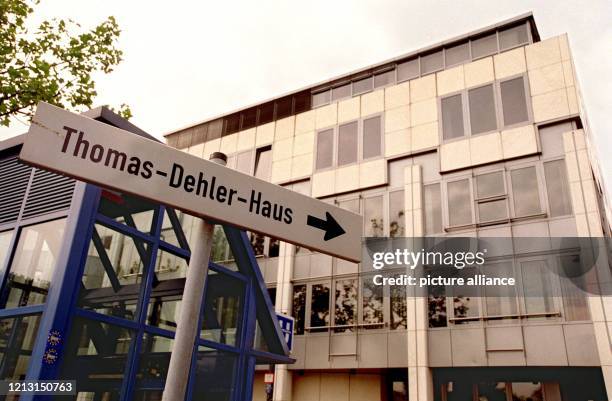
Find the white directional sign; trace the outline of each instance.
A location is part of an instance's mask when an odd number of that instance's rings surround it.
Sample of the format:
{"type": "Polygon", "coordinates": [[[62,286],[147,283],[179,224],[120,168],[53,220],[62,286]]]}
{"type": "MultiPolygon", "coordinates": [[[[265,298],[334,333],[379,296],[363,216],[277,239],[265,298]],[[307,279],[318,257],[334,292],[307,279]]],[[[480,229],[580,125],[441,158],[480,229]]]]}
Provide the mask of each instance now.
{"type": "Polygon", "coordinates": [[[323,202],[247,175],[128,132],[41,102],[38,107],[21,151],[20,159],[30,164],[89,182],[139,196],[200,216],[265,234],[299,245],[359,263],[361,255],[362,217],[358,215],[323,202]]]}

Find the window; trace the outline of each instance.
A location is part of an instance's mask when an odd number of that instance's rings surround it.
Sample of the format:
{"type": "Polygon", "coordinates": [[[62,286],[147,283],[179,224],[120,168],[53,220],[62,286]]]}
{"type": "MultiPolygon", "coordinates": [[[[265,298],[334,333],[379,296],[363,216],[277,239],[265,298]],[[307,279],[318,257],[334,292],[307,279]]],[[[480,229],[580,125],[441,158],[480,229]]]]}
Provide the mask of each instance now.
{"type": "MultiPolygon", "coordinates": [[[[242,117],[241,130],[243,130],[254,127],[257,125],[257,116],[258,112],[256,107],[253,107],[242,112],[242,117]]],[[[196,143],[200,143],[198,142],[196,141],[196,143]]]]}
{"type": "Polygon", "coordinates": [[[496,111],[494,97],[493,84],[469,90],[468,93],[470,117],[471,134],[477,134],[492,131],[497,129],[496,111]]]}
{"type": "Polygon", "coordinates": [[[271,147],[261,148],[256,150],[255,173],[254,173],[255,177],[269,182],[271,175],[272,155],[272,151],[271,147]]]}
{"type": "Polygon", "coordinates": [[[431,286],[427,288],[428,292],[428,320],[430,328],[441,327],[447,327],[447,309],[445,292],[445,288],[442,286],[431,286]]]}
{"type": "Polygon", "coordinates": [[[244,282],[232,276],[209,270],[205,295],[204,309],[202,312],[202,325],[200,331],[200,338],[215,342],[234,346],[238,346],[241,322],[240,318],[244,307],[244,300],[245,286],[244,282]]]}
{"type": "Polygon", "coordinates": [[[338,141],[338,166],[340,166],[353,163],[357,161],[358,153],[358,124],[356,121],[339,126],[338,141]]]}
{"type": "Polygon", "coordinates": [[[524,78],[522,77],[500,82],[500,88],[503,113],[504,126],[509,126],[527,121],[529,120],[524,78]]]}
{"type": "Polygon", "coordinates": [[[415,78],[419,76],[419,62],[418,57],[414,59],[397,65],[397,81],[400,82],[415,78]]]}
{"type": "Polygon", "coordinates": [[[461,94],[460,94],[441,99],[442,126],[443,128],[443,139],[447,140],[464,136],[464,130],[463,111],[462,98],[461,94]]]}
{"type": "Polygon", "coordinates": [[[424,186],[424,230],[426,235],[436,234],[442,232],[442,214],[441,205],[440,184],[437,183],[424,186]]]}
{"type": "MultiPolygon", "coordinates": [[[[390,327],[392,330],[403,329],[407,329],[407,307],[406,286],[397,286],[390,286],[390,319],[391,317],[390,327]]],[[[393,277],[400,277],[397,275],[393,277]]]]}
{"type": "Polygon", "coordinates": [[[389,237],[403,237],[405,234],[405,224],[404,201],[404,190],[398,190],[400,191],[389,192],[389,237]]]}
{"type": "Polygon", "coordinates": [[[544,168],[550,215],[552,217],[568,215],[572,214],[572,209],[570,197],[570,190],[566,172],[565,161],[563,160],[556,160],[544,163],[544,168]]]}
{"type": "Polygon", "coordinates": [[[317,327],[321,327],[326,329],[330,322],[330,288],[329,284],[314,284],[311,288],[312,293],[311,300],[311,310],[310,323],[311,331],[315,332],[317,327]]]}
{"type": "Polygon", "coordinates": [[[460,64],[469,60],[470,57],[469,52],[469,45],[466,41],[466,43],[460,44],[453,47],[447,48],[445,50],[445,65],[448,69],[448,67],[460,64]]]}
{"type": "Polygon", "coordinates": [[[293,100],[291,96],[286,97],[282,98],[275,101],[275,119],[281,119],[290,116],[292,113],[292,108],[293,100]]]}
{"type": "Polygon", "coordinates": [[[514,217],[522,217],[535,215],[541,213],[540,199],[539,195],[536,168],[534,166],[517,169],[511,171],[512,190],[513,197],[514,211],[514,217]]]}
{"type": "Polygon", "coordinates": [[[475,180],[476,184],[476,200],[478,216],[479,223],[493,222],[508,219],[507,199],[504,181],[504,173],[501,171],[496,172],[478,175],[475,180]]]}
{"type": "Polygon", "coordinates": [[[371,276],[362,278],[362,321],[366,329],[376,328],[380,328],[383,322],[383,307],[384,303],[383,296],[383,286],[375,285],[371,276]]]}
{"type": "Polygon", "coordinates": [[[312,95],[312,108],[316,107],[330,103],[331,99],[331,91],[327,90],[322,92],[316,93],[312,95]]]}
{"type": "Polygon", "coordinates": [[[394,83],[395,79],[395,71],[394,69],[385,72],[376,74],[374,77],[374,88],[379,88],[394,83]]]}
{"type": "Polygon", "coordinates": [[[475,59],[497,53],[498,50],[497,45],[497,39],[496,32],[492,34],[488,35],[471,41],[472,59],[475,59]]]}
{"type": "Polygon", "coordinates": [[[363,125],[363,147],[362,155],[363,159],[366,159],[382,155],[382,135],[381,116],[376,116],[364,120],[363,125]]]}
{"type": "Polygon", "coordinates": [[[448,202],[449,224],[451,227],[456,226],[460,226],[470,224],[472,223],[471,193],[470,188],[469,179],[463,179],[461,180],[447,183],[448,202]]]}
{"type": "Polygon", "coordinates": [[[421,75],[423,75],[441,70],[444,68],[443,53],[441,49],[440,51],[426,55],[420,57],[421,69],[421,75]]]}
{"type": "Polygon", "coordinates": [[[7,256],[9,254],[10,244],[12,237],[13,232],[14,231],[10,230],[8,231],[0,232],[0,268],[4,268],[4,263],[7,256]]]}
{"type": "Polygon", "coordinates": [[[377,196],[364,199],[364,220],[365,224],[364,233],[364,237],[380,237],[384,236],[383,200],[383,196],[377,196]]]}
{"type": "Polygon", "coordinates": [[[331,100],[334,101],[349,97],[351,96],[351,85],[352,84],[348,83],[343,85],[332,89],[332,93],[331,100]]]}
{"type": "Polygon", "coordinates": [[[326,168],[331,167],[333,163],[334,133],[334,129],[327,129],[318,133],[317,140],[317,148],[316,167],[318,170],[326,168]]]}
{"type": "MultiPolygon", "coordinates": [[[[586,274],[570,278],[560,276],[561,282],[561,287],[564,310],[564,316],[566,321],[577,321],[590,320],[590,313],[587,296],[587,293],[583,290],[587,288],[587,282],[596,282],[595,273],[596,269],[590,269],[586,274]]],[[[581,261],[579,255],[564,255],[559,258],[562,271],[571,271],[573,272],[582,271],[581,261]]]]}
{"type": "Polygon", "coordinates": [[[453,308],[454,324],[464,324],[478,321],[480,314],[480,305],[478,297],[469,296],[465,296],[461,294],[457,294],[452,298],[453,302],[453,308]]]}
{"type": "Polygon", "coordinates": [[[373,79],[370,75],[370,77],[364,78],[357,81],[353,82],[353,95],[357,95],[371,91],[373,88],[373,79]]]}
{"type": "Polygon", "coordinates": [[[4,296],[6,300],[5,309],[41,304],[45,303],[48,291],[62,243],[65,223],[65,219],[60,219],[22,228],[9,271],[4,290],[4,296]]]}
{"type": "Polygon", "coordinates": [[[334,328],[334,332],[339,333],[354,330],[356,309],[357,309],[357,279],[348,279],[346,280],[338,280],[335,284],[335,295],[334,302],[335,306],[334,317],[334,325],[338,327],[334,328]]]}
{"type": "Polygon", "coordinates": [[[529,40],[527,30],[527,26],[524,22],[523,24],[510,28],[504,30],[499,32],[499,39],[500,49],[503,51],[509,49],[522,45],[527,44],[529,40]]]}
{"type": "Polygon", "coordinates": [[[525,313],[529,315],[537,315],[529,317],[533,319],[546,318],[545,314],[551,314],[555,312],[554,297],[551,277],[549,273],[549,269],[545,260],[536,260],[532,261],[525,261],[521,263],[522,282],[523,286],[525,307],[525,313]]]}
{"type": "MultiPolygon", "coordinates": [[[[486,310],[486,314],[489,318],[488,323],[493,324],[505,323],[515,319],[518,313],[518,309],[516,287],[512,286],[491,286],[489,287],[484,287],[485,296],[484,301],[486,310]]],[[[490,277],[494,278],[515,277],[513,265],[511,261],[507,262],[503,262],[486,265],[481,270],[483,274],[485,273],[490,277]]]]}
{"type": "Polygon", "coordinates": [[[296,335],[304,334],[305,324],[305,316],[306,294],[306,285],[303,284],[299,285],[293,285],[293,292],[292,315],[295,320],[295,325],[294,330],[296,335]]]}

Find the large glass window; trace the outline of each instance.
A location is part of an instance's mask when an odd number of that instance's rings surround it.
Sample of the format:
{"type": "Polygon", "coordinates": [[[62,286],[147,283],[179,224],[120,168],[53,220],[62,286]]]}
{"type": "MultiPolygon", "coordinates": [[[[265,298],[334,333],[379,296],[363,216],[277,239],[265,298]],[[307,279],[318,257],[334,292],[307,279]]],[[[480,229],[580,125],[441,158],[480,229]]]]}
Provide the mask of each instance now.
{"type": "Polygon", "coordinates": [[[236,378],[236,372],[238,356],[235,354],[206,347],[200,345],[196,357],[196,376],[192,399],[199,400],[229,401],[234,399],[234,393],[239,382],[236,378]]]}
{"type": "Polygon", "coordinates": [[[527,105],[527,100],[525,92],[525,86],[523,77],[516,78],[501,82],[500,87],[503,112],[504,126],[508,126],[527,121],[529,120],[527,105]]]}
{"type": "Polygon", "coordinates": [[[5,307],[10,308],[41,304],[45,302],[53,273],[61,247],[65,224],[65,220],[61,219],[22,228],[10,268],[4,292],[7,300],[5,307]]]}
{"type": "Polygon", "coordinates": [[[397,65],[397,81],[400,82],[404,81],[418,77],[420,72],[419,69],[419,62],[418,58],[411,60],[397,65]]]}
{"type": "Polygon", "coordinates": [[[382,135],[381,116],[376,116],[364,120],[363,125],[363,145],[362,158],[365,159],[382,155],[381,145],[382,143],[381,137],[382,135]]]}
{"type": "Polygon", "coordinates": [[[324,169],[332,166],[333,162],[334,142],[334,129],[328,129],[319,132],[317,136],[317,144],[316,167],[318,169],[324,169]]]}
{"type": "Polygon", "coordinates": [[[500,47],[502,51],[528,43],[528,39],[527,24],[523,23],[523,24],[510,28],[504,30],[499,32],[499,39],[500,47]]]}
{"type": "Polygon", "coordinates": [[[537,175],[535,167],[526,167],[510,171],[511,175],[513,198],[515,217],[521,217],[535,215],[541,213],[540,199],[539,195],[537,175]]]}
{"type": "Polygon", "coordinates": [[[453,47],[447,48],[445,50],[445,56],[446,68],[455,65],[460,64],[468,60],[470,56],[469,53],[469,45],[466,41],[466,43],[460,44],[453,47]]]}
{"type": "Polygon", "coordinates": [[[338,280],[335,284],[335,296],[334,301],[335,305],[334,316],[334,326],[339,326],[334,329],[335,332],[353,331],[354,329],[357,305],[357,279],[348,279],[346,280],[338,280]]]}
{"type": "Polygon", "coordinates": [[[552,217],[567,215],[571,214],[572,210],[569,185],[567,177],[566,169],[564,160],[556,160],[544,163],[544,168],[550,215],[552,217]]]}
{"type": "Polygon", "coordinates": [[[330,309],[329,305],[330,299],[330,288],[329,284],[314,284],[311,288],[312,293],[311,298],[311,310],[310,323],[311,331],[316,331],[315,328],[329,326],[330,320],[330,309]]]}
{"type": "Polygon", "coordinates": [[[473,322],[477,321],[480,316],[480,305],[478,297],[468,296],[463,295],[459,293],[453,297],[453,302],[454,324],[464,324],[473,322]]]}
{"type": "Polygon", "coordinates": [[[38,331],[40,319],[40,315],[33,315],[31,316],[7,318],[0,320],[0,379],[10,379],[21,380],[25,379],[26,372],[28,367],[32,350],[38,331]]]}
{"type": "Polygon", "coordinates": [[[243,282],[226,274],[218,273],[209,269],[208,281],[206,285],[205,306],[201,334],[201,338],[220,343],[236,346],[239,337],[240,323],[240,318],[243,310],[245,286],[243,282]]]}
{"type": "Polygon", "coordinates": [[[121,223],[145,233],[151,233],[153,228],[153,220],[154,212],[157,207],[155,204],[140,198],[104,189],[101,194],[100,202],[98,211],[103,215],[113,219],[118,222],[121,223]]]}
{"type": "Polygon", "coordinates": [[[148,307],[147,318],[147,324],[170,330],[175,330],[180,311],[183,281],[180,279],[185,278],[188,266],[187,261],[172,254],[159,250],[157,260],[155,272],[155,278],[148,307]]]}
{"type": "MultiPolygon", "coordinates": [[[[392,330],[401,329],[407,329],[407,309],[406,286],[390,286],[390,319],[391,317],[390,327],[392,330]]],[[[398,275],[394,277],[400,277],[398,275]]]]}
{"type": "Polygon", "coordinates": [[[358,123],[356,121],[339,126],[338,143],[338,165],[340,166],[356,162],[358,154],[358,123]]]}
{"type": "Polygon", "coordinates": [[[504,180],[504,173],[501,171],[483,174],[476,176],[476,187],[478,218],[480,223],[492,222],[507,219],[508,215],[507,201],[504,180]]]}
{"type": "MultiPolygon", "coordinates": [[[[485,303],[486,313],[489,318],[489,324],[493,324],[502,322],[506,322],[510,319],[515,319],[518,313],[518,309],[516,289],[514,286],[492,286],[488,287],[484,287],[485,295],[485,303]]],[[[496,278],[514,277],[515,276],[512,262],[501,262],[485,266],[481,271],[489,277],[496,278]]]]}
{"type": "Polygon", "coordinates": [[[380,328],[383,321],[383,307],[384,303],[383,294],[383,286],[375,285],[371,276],[362,278],[362,320],[365,328],[380,328]]]}
{"type": "MultiPolygon", "coordinates": [[[[587,274],[576,277],[560,277],[561,281],[561,290],[563,299],[564,315],[566,321],[581,321],[590,320],[590,312],[588,303],[587,294],[584,290],[587,286],[587,282],[596,282],[596,277],[595,269],[591,269],[587,274]]],[[[581,271],[581,263],[579,255],[564,255],[559,258],[563,271],[581,271]]]]}
{"type": "Polygon", "coordinates": [[[464,136],[464,130],[463,111],[462,98],[461,94],[460,94],[441,99],[442,124],[443,130],[443,137],[445,140],[464,136]]]}
{"type": "Polygon", "coordinates": [[[471,133],[476,134],[492,131],[497,129],[497,124],[493,86],[492,84],[469,90],[468,92],[471,133]]]}
{"type": "Polygon", "coordinates": [[[469,178],[447,183],[449,222],[450,226],[458,226],[470,224],[473,222],[472,213],[470,183],[469,178]]]}
{"type": "Polygon", "coordinates": [[[437,52],[426,55],[420,57],[421,67],[421,74],[424,75],[429,73],[438,71],[443,69],[444,66],[443,53],[442,51],[437,51],[437,52]]]}
{"type": "Polygon", "coordinates": [[[383,200],[383,196],[377,196],[364,199],[364,225],[365,223],[364,233],[365,237],[382,237],[384,233],[383,200]]]}
{"type": "Polygon", "coordinates": [[[543,260],[536,260],[534,261],[525,261],[521,263],[521,268],[525,307],[525,311],[532,319],[547,318],[543,315],[550,313],[557,312],[555,309],[552,282],[547,262],[543,260]]]}
{"type": "Polygon", "coordinates": [[[403,189],[398,191],[390,192],[389,195],[389,237],[401,237],[405,235],[405,230],[404,193],[403,189]]]}
{"type": "Polygon", "coordinates": [[[497,53],[498,50],[497,45],[497,40],[496,33],[491,34],[471,41],[472,58],[475,59],[497,53]]]}
{"type": "Polygon", "coordinates": [[[425,234],[429,235],[442,232],[442,212],[441,205],[440,184],[437,183],[424,186],[424,228],[425,234]]]}
{"type": "Polygon", "coordinates": [[[306,285],[303,284],[299,285],[294,285],[293,288],[292,316],[294,317],[295,323],[294,330],[296,335],[304,334],[305,324],[306,289],[306,285]]]}

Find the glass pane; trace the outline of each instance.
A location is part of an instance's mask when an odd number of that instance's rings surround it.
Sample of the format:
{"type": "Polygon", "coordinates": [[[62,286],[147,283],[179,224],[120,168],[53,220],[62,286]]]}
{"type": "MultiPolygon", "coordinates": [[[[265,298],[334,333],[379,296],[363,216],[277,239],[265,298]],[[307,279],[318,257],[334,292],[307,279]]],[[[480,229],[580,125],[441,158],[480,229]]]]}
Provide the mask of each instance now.
{"type": "Polygon", "coordinates": [[[474,89],[468,91],[470,114],[470,122],[472,134],[487,132],[497,129],[496,113],[493,89],[493,85],[488,85],[486,86],[474,89]]]}
{"type": "Polygon", "coordinates": [[[109,398],[93,398],[98,399],[119,400],[113,395],[119,392],[125,375],[127,358],[134,336],[133,331],[117,326],[97,321],[77,318],[74,322],[65,350],[62,368],[61,378],[67,380],[77,380],[77,391],[86,393],[93,392],[97,394],[114,394],[109,398]]]}
{"type": "Polygon", "coordinates": [[[363,123],[363,159],[367,159],[373,157],[379,156],[382,154],[381,145],[381,116],[376,116],[376,117],[365,119],[363,123]]]}
{"type": "Polygon", "coordinates": [[[424,185],[424,222],[425,234],[429,235],[442,232],[442,212],[441,205],[440,184],[424,185]]]}
{"type": "Polygon", "coordinates": [[[332,89],[332,101],[334,101],[345,98],[351,96],[351,84],[349,83],[332,89]]]}
{"type": "Polygon", "coordinates": [[[195,384],[192,397],[193,400],[229,401],[235,398],[233,394],[239,384],[236,377],[237,355],[231,353],[200,346],[196,358],[196,373],[195,384]]]}
{"type": "Polygon", "coordinates": [[[7,256],[9,252],[10,247],[10,243],[12,238],[13,231],[11,230],[9,231],[0,232],[0,268],[3,268],[6,261],[7,256]]]}
{"type": "Polygon", "coordinates": [[[177,320],[179,316],[184,283],[183,279],[186,275],[188,266],[187,261],[172,254],[159,250],[156,265],[155,274],[156,278],[154,282],[147,312],[147,324],[169,330],[175,330],[177,320]]]}
{"type": "Polygon", "coordinates": [[[373,79],[371,76],[366,78],[353,82],[353,95],[356,95],[367,92],[372,90],[373,86],[373,79]]]}
{"type": "Polygon", "coordinates": [[[505,195],[505,191],[504,182],[503,172],[499,171],[500,172],[496,172],[478,175],[476,178],[477,198],[480,199],[501,195],[505,195]]]}
{"type": "Polygon", "coordinates": [[[501,95],[503,110],[504,125],[507,126],[528,121],[527,100],[526,101],[525,89],[522,77],[517,78],[506,81],[500,83],[501,95]]]}
{"type": "Polygon", "coordinates": [[[362,286],[363,290],[362,295],[362,321],[366,329],[380,328],[383,321],[383,286],[373,284],[372,277],[364,277],[362,281],[362,286]]]}
{"type": "Polygon", "coordinates": [[[449,220],[450,226],[457,226],[471,224],[473,220],[472,217],[471,201],[470,196],[470,185],[468,179],[461,180],[447,183],[448,200],[449,220]]]}
{"type": "Polygon", "coordinates": [[[445,140],[464,136],[464,129],[463,112],[462,99],[460,94],[448,97],[441,100],[443,133],[443,137],[445,140]]]}
{"type": "Polygon", "coordinates": [[[518,217],[533,215],[540,213],[541,211],[536,172],[535,167],[528,167],[515,170],[511,172],[512,187],[513,193],[515,216],[518,217]]]}
{"type": "Polygon", "coordinates": [[[229,244],[222,226],[216,225],[214,229],[213,236],[213,244],[211,252],[211,260],[214,262],[220,262],[227,261],[233,259],[233,256],[230,249],[229,244]]]}
{"type": "Polygon", "coordinates": [[[337,206],[343,209],[351,211],[355,213],[360,214],[360,205],[359,199],[350,199],[348,200],[339,201],[337,206]]]}
{"type": "Polygon", "coordinates": [[[507,208],[506,199],[500,199],[500,200],[481,202],[477,204],[478,210],[479,222],[487,222],[498,221],[502,220],[507,219],[507,208]]]}
{"type": "MultiPolygon", "coordinates": [[[[489,287],[484,287],[486,297],[485,301],[486,312],[488,317],[500,317],[499,319],[489,320],[488,324],[495,324],[503,322],[507,322],[512,319],[516,319],[518,312],[516,286],[491,286],[489,287]],[[500,318],[504,316],[507,318],[500,318]]],[[[485,266],[482,270],[487,273],[487,277],[498,278],[515,277],[512,262],[503,262],[485,266]]]]}
{"type": "MultiPolygon", "coordinates": [[[[160,235],[160,239],[165,242],[169,243],[182,249],[181,243],[180,243],[176,232],[173,226],[172,221],[169,216],[170,213],[174,213],[174,215],[179,222],[180,223],[184,215],[183,213],[177,212],[172,209],[167,208],[164,214],[160,235]]],[[[183,223],[176,229],[183,230],[183,223]]],[[[184,235],[189,235],[189,232],[184,235]]]]}
{"type": "MultiPolygon", "coordinates": [[[[258,124],[261,125],[274,121],[274,102],[269,102],[259,106],[259,119],[258,124]]],[[[214,137],[210,137],[210,127],[209,129],[209,140],[216,138],[214,137]]],[[[207,157],[210,155],[205,155],[203,156],[207,157]]]]}
{"type": "Polygon", "coordinates": [[[239,339],[240,329],[240,321],[242,313],[244,301],[244,283],[236,278],[230,276],[226,274],[219,274],[209,269],[208,278],[205,291],[205,307],[201,333],[200,338],[220,343],[236,346],[239,339]]]}
{"type": "Polygon", "coordinates": [[[507,401],[506,392],[506,382],[488,382],[486,383],[478,383],[478,400],[495,401],[507,401]]]}
{"type": "MultiPolygon", "coordinates": [[[[356,322],[355,317],[357,306],[357,279],[350,279],[348,280],[340,280],[336,281],[335,290],[335,303],[334,326],[353,326],[356,322]]],[[[333,330],[337,333],[348,331],[353,331],[355,327],[338,327],[333,330]]]]}
{"type": "Polygon", "coordinates": [[[357,122],[353,122],[339,126],[338,149],[338,165],[340,166],[356,162],[357,161],[358,137],[358,126],[357,122]]]}
{"type": "Polygon", "coordinates": [[[86,309],[91,309],[101,313],[134,320],[137,301],[143,279],[144,266],[148,265],[150,256],[150,247],[143,241],[120,233],[103,226],[96,224],[89,249],[84,271],[78,305],[86,309]]]}
{"type": "Polygon", "coordinates": [[[246,174],[251,174],[251,163],[252,153],[253,152],[249,151],[247,152],[239,153],[236,158],[236,166],[235,168],[236,170],[246,174]]]}
{"type": "Polygon", "coordinates": [[[255,177],[269,182],[271,176],[272,156],[272,149],[270,148],[257,149],[257,154],[255,168],[255,177]]]}
{"type": "Polygon", "coordinates": [[[493,34],[473,40],[471,41],[472,53],[472,59],[476,59],[485,56],[497,53],[497,40],[496,35],[494,32],[493,34]]]}
{"type": "Polygon", "coordinates": [[[419,59],[414,59],[397,65],[397,81],[400,82],[414,78],[419,76],[419,59]]]}
{"type": "Polygon", "coordinates": [[[443,69],[443,55],[442,50],[434,53],[420,57],[421,63],[421,74],[423,75],[443,69]]]}
{"type": "Polygon", "coordinates": [[[305,322],[305,317],[306,285],[293,285],[293,292],[292,315],[295,320],[295,327],[294,325],[295,334],[298,335],[304,334],[305,322]]]}
{"type": "MultiPolygon", "coordinates": [[[[391,318],[390,327],[392,330],[401,329],[407,329],[407,308],[406,287],[393,285],[389,288],[390,294],[390,312],[391,318]]],[[[392,277],[399,277],[399,275],[395,275],[392,277]]]]}
{"type": "Polygon", "coordinates": [[[383,196],[376,196],[378,197],[366,198],[364,201],[364,218],[365,224],[364,233],[365,237],[382,237],[384,234],[383,202],[383,196]]]}
{"type": "Polygon", "coordinates": [[[152,232],[154,211],[158,206],[146,200],[136,197],[104,189],[101,195],[98,211],[102,214],[113,219],[118,222],[125,224],[142,232],[148,233],[152,232]]]}
{"type": "Polygon", "coordinates": [[[5,307],[10,308],[41,304],[45,302],[50,283],[61,247],[65,223],[65,218],[22,228],[10,268],[4,292],[7,299],[5,307]]]}
{"type": "Polygon", "coordinates": [[[440,286],[428,287],[428,319],[430,328],[441,327],[447,327],[447,309],[445,291],[444,287],[440,286]]]}
{"type": "MultiPolygon", "coordinates": [[[[587,288],[587,278],[592,278],[588,276],[595,276],[595,269],[591,269],[587,274],[571,278],[565,277],[561,277],[561,289],[563,298],[564,316],[566,321],[579,321],[590,320],[590,311],[587,296],[583,289],[587,288]]],[[[581,271],[580,255],[565,255],[560,257],[560,262],[564,271],[581,271]]],[[[597,280],[588,280],[594,282],[597,280]]]]}
{"type": "MultiPolygon", "coordinates": [[[[555,312],[555,307],[553,297],[552,281],[545,261],[530,261],[521,263],[522,273],[522,277],[526,314],[541,314],[555,312]]],[[[545,317],[539,316],[531,316],[530,319],[540,319],[545,317]]]]}
{"type": "Polygon", "coordinates": [[[148,382],[165,381],[167,375],[170,358],[174,340],[170,338],[144,333],[140,353],[140,360],[138,364],[137,379],[137,386],[145,386],[148,382]]]}
{"type": "Polygon", "coordinates": [[[401,237],[405,235],[405,231],[404,194],[404,190],[389,193],[389,212],[390,216],[389,231],[389,237],[401,237]]]}
{"type": "Polygon", "coordinates": [[[500,47],[502,51],[508,49],[521,45],[528,43],[527,25],[524,23],[520,25],[510,28],[504,30],[499,32],[499,37],[500,47]]]}
{"type": "Polygon", "coordinates": [[[457,65],[469,60],[469,45],[467,42],[450,48],[445,48],[445,55],[446,67],[457,65]]]}
{"type": "Polygon", "coordinates": [[[453,300],[454,318],[459,320],[454,321],[455,324],[467,324],[477,322],[480,314],[479,298],[475,297],[465,296],[459,294],[454,296],[453,300]]]}
{"type": "MultiPolygon", "coordinates": [[[[163,390],[136,390],[134,396],[134,401],[162,401],[163,390]]],[[[90,401],[89,397],[81,400],[81,398],[77,398],[78,401],[90,401]]],[[[91,401],[92,401],[96,398],[91,397],[91,401]]],[[[106,400],[103,395],[102,400],[106,400]]]]}
{"type": "Polygon", "coordinates": [[[313,108],[316,107],[330,103],[331,97],[331,91],[329,90],[325,90],[327,91],[320,92],[312,95],[312,104],[313,108]]]}
{"type": "Polygon", "coordinates": [[[0,353],[1,379],[9,379],[24,380],[29,363],[32,350],[38,331],[40,319],[40,315],[34,315],[25,317],[7,318],[0,320],[0,353]]]}
{"type": "Polygon", "coordinates": [[[327,129],[329,130],[319,131],[317,138],[317,144],[316,169],[322,169],[327,168],[332,166],[333,160],[333,139],[334,133],[333,129],[327,129]]]}
{"type": "Polygon", "coordinates": [[[330,288],[329,284],[314,284],[312,287],[311,312],[310,323],[310,327],[319,327],[328,326],[330,321],[329,317],[330,288]]]}
{"type": "Polygon", "coordinates": [[[394,83],[395,79],[395,70],[391,70],[386,72],[374,75],[374,88],[378,88],[394,83]]]}
{"type": "Polygon", "coordinates": [[[521,401],[528,401],[543,400],[545,399],[542,384],[538,382],[511,382],[512,394],[512,400],[521,401]]]}
{"type": "Polygon", "coordinates": [[[544,162],[544,167],[550,214],[553,217],[572,214],[572,210],[569,185],[566,172],[565,161],[563,160],[557,160],[545,163],[544,162]]]}

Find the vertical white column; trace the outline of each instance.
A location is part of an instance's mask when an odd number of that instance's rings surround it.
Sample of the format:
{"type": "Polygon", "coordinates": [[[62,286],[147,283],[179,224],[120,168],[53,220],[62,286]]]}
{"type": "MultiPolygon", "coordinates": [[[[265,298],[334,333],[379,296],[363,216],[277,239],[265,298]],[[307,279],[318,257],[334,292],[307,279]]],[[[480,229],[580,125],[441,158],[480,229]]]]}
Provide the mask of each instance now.
{"type": "MultiPolygon", "coordinates": [[[[181,309],[179,317],[166,380],[162,401],[179,401],[184,400],[186,391],[194,346],[196,337],[199,331],[198,323],[204,290],[207,278],[208,266],[212,246],[214,225],[202,219],[196,219],[195,226],[193,245],[181,303],[181,309]]],[[[227,160],[226,154],[216,152],[211,155],[210,160],[221,165],[225,165],[227,160]]]]}
{"type": "MultiPolygon", "coordinates": [[[[281,242],[279,253],[279,261],[277,275],[277,290],[276,295],[275,310],[280,313],[288,315],[292,314],[293,293],[291,280],[293,273],[295,250],[295,245],[281,242]]],[[[287,365],[276,365],[275,370],[275,379],[273,393],[273,401],[291,401],[292,395],[292,372],[288,370],[287,365]]]]}

